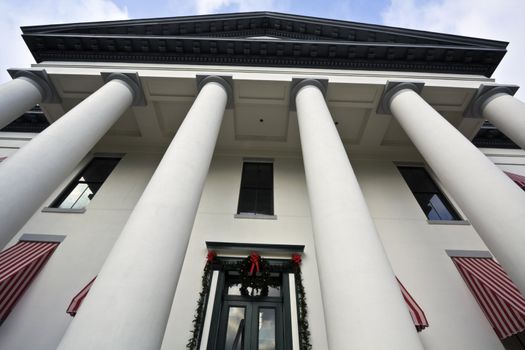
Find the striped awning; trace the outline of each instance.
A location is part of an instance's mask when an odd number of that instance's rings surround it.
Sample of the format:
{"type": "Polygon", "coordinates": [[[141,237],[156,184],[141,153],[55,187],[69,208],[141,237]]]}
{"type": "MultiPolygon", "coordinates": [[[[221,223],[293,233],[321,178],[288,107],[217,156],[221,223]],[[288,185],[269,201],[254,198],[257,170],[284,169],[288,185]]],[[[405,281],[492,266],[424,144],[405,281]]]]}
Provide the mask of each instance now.
{"type": "Polygon", "coordinates": [[[490,258],[451,257],[462,276],[499,338],[504,339],[525,330],[525,299],[516,286],[497,262],[490,258]]]}
{"type": "Polygon", "coordinates": [[[96,278],[97,277],[95,277],[73,298],[66,312],[72,316],[75,316],[77,312],[88,293],[90,289],[96,278]]]}
{"type": "Polygon", "coordinates": [[[509,177],[519,186],[523,189],[525,190],[525,176],[520,175],[505,171],[504,173],[509,177]]]}
{"type": "Polygon", "coordinates": [[[396,277],[403,296],[409,310],[410,314],[412,318],[417,331],[420,332],[429,325],[425,315],[421,308],[414,299],[408,292],[401,282],[396,277]]]}
{"type": "Polygon", "coordinates": [[[37,274],[58,245],[58,243],[52,242],[42,242],[22,241],[0,253],[0,322],[4,321],[37,274]]]}

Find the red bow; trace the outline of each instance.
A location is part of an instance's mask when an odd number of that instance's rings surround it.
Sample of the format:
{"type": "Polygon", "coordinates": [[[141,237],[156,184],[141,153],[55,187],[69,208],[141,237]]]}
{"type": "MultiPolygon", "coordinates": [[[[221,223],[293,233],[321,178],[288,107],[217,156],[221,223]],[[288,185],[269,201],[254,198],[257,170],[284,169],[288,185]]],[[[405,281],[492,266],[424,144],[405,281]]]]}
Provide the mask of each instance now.
{"type": "Polygon", "coordinates": [[[302,261],[301,255],[297,254],[292,254],[292,262],[297,265],[300,265],[302,261]]]}
{"type": "Polygon", "coordinates": [[[255,269],[257,274],[259,271],[259,264],[260,258],[258,254],[254,252],[252,252],[250,256],[251,267],[250,270],[250,275],[252,275],[254,271],[255,269]]]}
{"type": "Polygon", "coordinates": [[[216,256],[217,256],[216,252],[215,252],[211,250],[209,252],[208,250],[207,258],[207,262],[209,263],[213,262],[216,256]]]}

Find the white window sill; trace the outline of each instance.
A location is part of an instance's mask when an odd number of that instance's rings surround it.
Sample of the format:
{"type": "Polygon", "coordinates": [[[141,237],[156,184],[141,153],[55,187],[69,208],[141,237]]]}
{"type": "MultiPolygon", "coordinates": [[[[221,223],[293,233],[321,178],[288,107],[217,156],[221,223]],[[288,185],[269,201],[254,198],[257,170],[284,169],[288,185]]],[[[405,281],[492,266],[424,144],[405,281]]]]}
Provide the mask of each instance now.
{"type": "Polygon", "coordinates": [[[48,207],[44,207],[42,210],[42,212],[56,213],[70,213],[81,214],[85,212],[86,210],[85,208],[77,209],[58,208],[48,207]]]}
{"type": "Polygon", "coordinates": [[[240,213],[238,214],[234,214],[234,218],[239,219],[254,219],[273,220],[277,220],[277,216],[275,215],[258,214],[252,213],[240,213]]]}
{"type": "Polygon", "coordinates": [[[436,225],[470,225],[470,222],[467,220],[427,220],[428,225],[429,224],[436,225]]]}

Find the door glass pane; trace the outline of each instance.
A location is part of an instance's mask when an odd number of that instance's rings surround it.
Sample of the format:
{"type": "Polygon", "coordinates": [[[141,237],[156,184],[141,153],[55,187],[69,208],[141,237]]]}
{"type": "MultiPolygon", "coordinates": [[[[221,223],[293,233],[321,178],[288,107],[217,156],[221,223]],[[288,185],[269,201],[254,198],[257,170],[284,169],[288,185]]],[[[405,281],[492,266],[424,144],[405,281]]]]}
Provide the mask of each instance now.
{"type": "Polygon", "coordinates": [[[230,307],[228,317],[227,329],[225,345],[224,350],[242,350],[244,346],[244,335],[245,313],[245,307],[230,307]]]}
{"type": "Polygon", "coordinates": [[[258,318],[258,329],[259,333],[258,338],[258,350],[276,350],[275,329],[275,309],[271,308],[260,308],[258,318]]]}

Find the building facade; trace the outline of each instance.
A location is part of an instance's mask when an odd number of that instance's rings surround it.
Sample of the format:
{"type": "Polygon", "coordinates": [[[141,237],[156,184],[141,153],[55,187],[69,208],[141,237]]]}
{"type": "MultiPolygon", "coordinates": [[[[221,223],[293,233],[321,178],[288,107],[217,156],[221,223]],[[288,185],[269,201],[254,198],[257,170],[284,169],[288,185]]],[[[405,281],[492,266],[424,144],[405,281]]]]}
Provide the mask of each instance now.
{"type": "Polygon", "coordinates": [[[525,300],[518,292],[525,289],[525,235],[525,105],[513,96],[518,87],[496,83],[491,76],[507,50],[504,42],[274,13],[253,13],[26,27],[23,36],[37,64],[9,70],[14,79],[0,87],[0,127],[10,125],[0,133],[0,241],[5,248],[0,263],[3,322],[0,328],[0,349],[411,349],[525,349],[525,300]],[[471,143],[486,119],[507,136],[514,148],[478,148],[471,143]],[[19,132],[11,122],[38,104],[50,125],[39,132],[19,132]]]}

